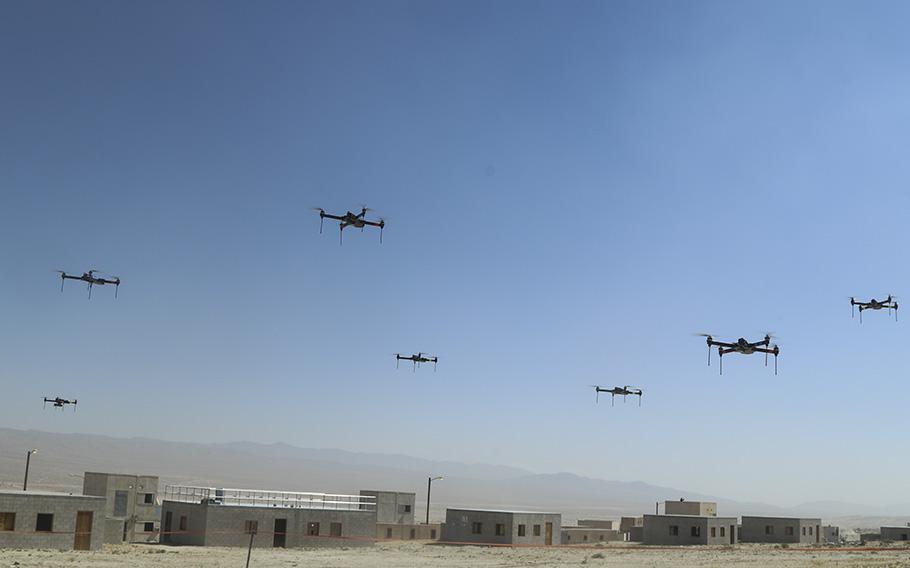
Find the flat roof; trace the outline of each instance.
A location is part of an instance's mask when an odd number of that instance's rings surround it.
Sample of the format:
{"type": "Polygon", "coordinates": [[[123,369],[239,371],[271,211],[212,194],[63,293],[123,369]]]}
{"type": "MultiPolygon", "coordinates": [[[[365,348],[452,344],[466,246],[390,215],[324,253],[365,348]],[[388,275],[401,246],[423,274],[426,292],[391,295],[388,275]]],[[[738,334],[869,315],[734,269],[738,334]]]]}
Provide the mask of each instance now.
{"type": "Polygon", "coordinates": [[[906,525],[883,525],[879,527],[882,529],[886,528],[891,529],[910,529],[910,526],[906,525]]]}
{"type": "Polygon", "coordinates": [[[105,497],[87,495],[61,492],[44,491],[30,490],[26,491],[12,490],[0,490],[0,495],[5,496],[14,496],[23,497],[32,496],[55,497],[81,498],[90,499],[96,499],[105,500],[105,497]]]}
{"type": "Polygon", "coordinates": [[[765,519],[788,520],[794,520],[798,521],[803,520],[818,520],[820,523],[820,517],[788,517],[766,516],[743,515],[742,518],[744,520],[748,518],[751,519],[765,519]]]}
{"type": "Polygon", "coordinates": [[[728,520],[733,519],[737,519],[737,517],[732,517],[709,515],[695,515],[673,514],[661,514],[657,515],[649,514],[645,514],[644,517],[671,518],[698,519],[723,519],[728,520]]]}
{"type": "Polygon", "coordinates": [[[509,510],[485,509],[449,508],[446,511],[456,511],[475,512],[490,513],[513,514],[533,514],[556,515],[561,515],[561,513],[540,511],[509,510]]]}

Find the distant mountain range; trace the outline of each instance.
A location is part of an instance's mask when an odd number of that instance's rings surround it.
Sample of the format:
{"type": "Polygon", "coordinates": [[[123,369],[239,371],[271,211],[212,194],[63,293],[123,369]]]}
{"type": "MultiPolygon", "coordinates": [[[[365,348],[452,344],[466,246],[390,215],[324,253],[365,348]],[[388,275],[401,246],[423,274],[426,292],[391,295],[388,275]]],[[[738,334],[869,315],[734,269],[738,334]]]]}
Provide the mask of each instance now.
{"type": "Polygon", "coordinates": [[[39,448],[31,463],[30,488],[81,492],[81,476],[86,470],[159,475],[162,485],[175,484],[337,493],[355,493],[364,488],[417,492],[418,518],[423,518],[427,475],[445,474],[445,480],[434,484],[431,517],[442,520],[446,506],[561,511],[567,524],[581,518],[615,518],[625,515],[639,515],[654,511],[656,501],[680,498],[717,501],[719,514],[733,516],[747,515],[818,516],[846,527],[903,524],[910,519],[910,504],[878,507],[832,501],[815,502],[787,508],[758,503],[749,503],[638,482],[613,481],[583,477],[569,473],[536,474],[515,467],[429,460],[403,455],[351,452],[333,449],[307,449],[284,444],[263,444],[248,442],[213,444],[173,442],[142,438],[120,438],[82,434],[66,434],[0,428],[0,488],[20,488],[27,448],[39,448]]]}

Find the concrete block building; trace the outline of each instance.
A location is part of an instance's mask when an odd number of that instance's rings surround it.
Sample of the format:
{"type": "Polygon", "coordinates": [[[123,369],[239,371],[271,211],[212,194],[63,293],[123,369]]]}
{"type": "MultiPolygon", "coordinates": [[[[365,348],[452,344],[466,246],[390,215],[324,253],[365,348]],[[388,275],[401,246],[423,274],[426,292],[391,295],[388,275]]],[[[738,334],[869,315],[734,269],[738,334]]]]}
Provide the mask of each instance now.
{"type": "Polygon", "coordinates": [[[65,550],[98,550],[102,547],[104,536],[104,513],[105,499],[101,497],[74,495],[64,493],[31,491],[0,491],[0,548],[35,548],[65,550]]]}
{"type": "Polygon", "coordinates": [[[619,528],[620,533],[625,541],[637,542],[641,542],[643,537],[642,527],[643,523],[643,517],[621,517],[619,528]]]}
{"type": "Polygon", "coordinates": [[[375,537],[379,539],[408,540],[438,540],[441,536],[441,524],[418,524],[415,519],[415,512],[416,494],[411,492],[401,492],[370,490],[361,490],[360,495],[364,497],[370,497],[375,505],[377,521],[375,537]]]}
{"type": "Polygon", "coordinates": [[[717,504],[714,502],[692,501],[687,501],[683,499],[675,501],[668,500],[664,502],[664,513],[667,515],[681,515],[704,516],[717,516],[717,504]]]}
{"type": "Polygon", "coordinates": [[[610,528],[603,528],[588,526],[565,526],[561,528],[561,534],[560,543],[566,545],[575,545],[592,544],[600,542],[622,541],[622,534],[617,530],[610,528]]]}
{"type": "Polygon", "coordinates": [[[374,498],[366,496],[259,490],[210,488],[181,486],[167,486],[162,503],[161,542],[166,544],[208,546],[248,546],[253,532],[253,547],[347,546],[372,543],[376,533],[376,511],[374,498]]]}
{"type": "Polygon", "coordinates": [[[740,538],[741,542],[762,543],[816,544],[821,542],[821,518],[802,518],[743,516],[740,538]]]}
{"type": "Polygon", "coordinates": [[[910,540],[910,525],[904,526],[882,526],[880,529],[881,540],[886,541],[906,541],[910,540]]]}
{"type": "Polygon", "coordinates": [[[733,517],[699,516],[682,515],[643,515],[642,542],[647,545],[715,545],[734,544],[738,543],[737,526],[737,519],[733,517]]]}
{"type": "Polygon", "coordinates": [[[85,472],[83,484],[83,494],[103,497],[107,499],[104,515],[104,542],[111,544],[134,542],[158,542],[160,514],[158,499],[158,488],[159,482],[157,476],[92,472],[85,472]]]}
{"type": "Polygon", "coordinates": [[[519,511],[457,509],[448,508],[446,512],[443,540],[450,542],[461,542],[495,544],[552,545],[559,542],[561,527],[561,514],[555,513],[519,511]]]}
{"type": "Polygon", "coordinates": [[[828,525],[822,527],[822,538],[823,542],[830,544],[839,544],[841,541],[840,532],[840,528],[837,526],[828,525]]]}

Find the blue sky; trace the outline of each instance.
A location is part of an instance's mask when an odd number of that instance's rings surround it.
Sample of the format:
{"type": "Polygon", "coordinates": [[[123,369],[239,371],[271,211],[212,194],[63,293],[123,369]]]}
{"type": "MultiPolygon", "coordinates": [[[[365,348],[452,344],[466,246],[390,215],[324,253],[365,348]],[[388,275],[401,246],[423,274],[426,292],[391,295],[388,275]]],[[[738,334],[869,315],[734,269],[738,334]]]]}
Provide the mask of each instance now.
{"type": "Polygon", "coordinates": [[[249,440],[486,462],[652,483],[784,505],[823,498],[886,504],[910,489],[910,457],[893,442],[906,430],[907,325],[872,312],[861,326],[849,317],[849,296],[902,294],[910,280],[900,247],[906,240],[910,66],[906,3],[804,2],[198,2],[6,2],[0,22],[0,249],[7,278],[0,280],[0,380],[4,386],[1,426],[199,441],[249,440]],[[694,332],[759,338],[768,329],[780,334],[780,375],[754,357],[728,358],[723,378],[705,366],[706,347],[694,332]],[[388,219],[382,246],[374,232],[348,233],[342,248],[332,225],[320,236],[314,205],[338,212],[366,203],[388,219]],[[93,267],[123,277],[119,299],[99,288],[90,303],[76,284],[60,293],[55,268],[78,273],[93,267]],[[643,386],[643,406],[595,404],[588,384],[643,386]],[[439,371],[395,369],[393,353],[421,350],[440,355],[439,371]],[[78,413],[41,410],[42,395],[79,397],[78,413]]]}

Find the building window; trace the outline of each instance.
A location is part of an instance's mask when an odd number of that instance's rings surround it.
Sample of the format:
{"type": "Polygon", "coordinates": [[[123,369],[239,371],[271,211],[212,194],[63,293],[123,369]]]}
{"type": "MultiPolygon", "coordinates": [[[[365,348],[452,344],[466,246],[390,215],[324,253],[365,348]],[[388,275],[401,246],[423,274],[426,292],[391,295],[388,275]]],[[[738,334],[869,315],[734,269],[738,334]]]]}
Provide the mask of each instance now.
{"type": "Polygon", "coordinates": [[[38,513],[37,515],[35,532],[53,532],[53,524],[54,514],[38,513]]]}
{"type": "Polygon", "coordinates": [[[342,537],[342,523],[332,522],[330,525],[330,536],[335,537],[342,537]]]}
{"type": "Polygon", "coordinates": [[[258,530],[258,520],[246,520],[244,530],[245,534],[257,534],[258,530]]]}
{"type": "Polygon", "coordinates": [[[604,541],[604,535],[601,534],[599,537],[600,542],[601,541],[604,541]]]}
{"type": "Polygon", "coordinates": [[[795,532],[794,527],[790,526],[786,526],[785,529],[785,536],[793,536],[795,532]]]}
{"type": "Polygon", "coordinates": [[[318,522],[309,522],[307,525],[307,536],[318,536],[320,527],[318,522]]]}
{"type": "Polygon", "coordinates": [[[526,536],[526,525],[522,524],[518,524],[518,537],[522,537],[526,536]]]}
{"type": "Polygon", "coordinates": [[[436,529],[431,529],[430,534],[430,538],[432,539],[436,539],[437,532],[436,529]]]}
{"type": "Polygon", "coordinates": [[[410,504],[405,504],[403,505],[399,505],[399,511],[401,514],[410,513],[412,509],[410,504]]]}
{"type": "Polygon", "coordinates": [[[505,525],[500,523],[496,523],[498,524],[495,524],[495,535],[498,536],[504,536],[505,534],[505,525]]]}
{"type": "Polygon", "coordinates": [[[583,536],[583,541],[586,542],[588,541],[588,536],[589,535],[585,534],[583,536]]]}
{"type": "Polygon", "coordinates": [[[768,535],[773,535],[774,533],[774,527],[771,525],[766,525],[765,528],[765,534],[768,535]]]}
{"type": "Polygon", "coordinates": [[[711,527],[711,537],[714,538],[716,537],[716,527],[711,527]]]}
{"type": "Polygon", "coordinates": [[[115,517],[127,517],[127,512],[129,496],[129,492],[124,490],[115,491],[113,515],[115,517]]]}
{"type": "Polygon", "coordinates": [[[145,533],[155,532],[154,522],[145,522],[143,526],[143,529],[145,533]]]}
{"type": "Polygon", "coordinates": [[[807,527],[803,526],[801,531],[803,536],[804,536],[808,533],[806,533],[806,528],[807,527]]]}
{"type": "Polygon", "coordinates": [[[809,535],[812,535],[813,533],[812,526],[810,526],[808,527],[809,531],[809,535]]]}
{"type": "Polygon", "coordinates": [[[537,524],[533,525],[533,536],[541,536],[541,525],[537,524]]]}
{"type": "Polygon", "coordinates": [[[155,497],[154,493],[146,493],[144,494],[143,503],[146,504],[154,504],[154,497],[155,497]]]}
{"type": "Polygon", "coordinates": [[[179,520],[179,524],[178,526],[180,531],[186,531],[187,529],[187,516],[181,516],[179,520]]]}
{"type": "Polygon", "coordinates": [[[690,530],[690,533],[692,537],[700,537],[700,526],[692,526],[690,530]]]}
{"type": "Polygon", "coordinates": [[[387,528],[386,531],[386,537],[387,539],[391,539],[392,537],[392,528],[387,528]]]}
{"type": "Polygon", "coordinates": [[[678,536],[679,532],[679,527],[676,525],[670,525],[669,528],[669,535],[672,536],[678,536]]]}
{"type": "Polygon", "coordinates": [[[480,522],[472,522],[472,526],[471,531],[472,534],[482,534],[482,523],[480,522]]]}
{"type": "Polygon", "coordinates": [[[412,528],[410,530],[410,539],[412,540],[416,538],[416,529],[412,528]]]}
{"type": "Polygon", "coordinates": [[[13,531],[15,523],[15,513],[10,512],[8,513],[0,513],[0,531],[13,531]]]}
{"type": "Polygon", "coordinates": [[[720,537],[725,537],[725,527],[720,527],[720,537]]]}

